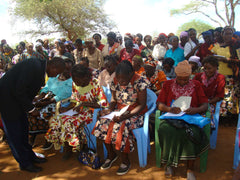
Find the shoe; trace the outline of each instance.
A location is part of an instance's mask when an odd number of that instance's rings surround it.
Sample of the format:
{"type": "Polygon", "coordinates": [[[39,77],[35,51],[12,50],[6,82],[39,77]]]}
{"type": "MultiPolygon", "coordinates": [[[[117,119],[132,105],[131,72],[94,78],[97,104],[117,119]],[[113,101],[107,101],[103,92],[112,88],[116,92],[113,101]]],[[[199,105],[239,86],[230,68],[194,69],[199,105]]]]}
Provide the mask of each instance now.
{"type": "Polygon", "coordinates": [[[129,170],[131,165],[130,166],[130,162],[128,165],[122,163],[116,173],[118,175],[122,175],[126,174],[129,170]]]}
{"type": "Polygon", "coordinates": [[[168,177],[172,177],[174,173],[172,167],[170,166],[166,166],[165,171],[165,176],[168,177]]]}
{"type": "Polygon", "coordinates": [[[113,162],[115,162],[117,160],[118,156],[117,156],[113,159],[114,160],[106,159],[104,163],[101,167],[101,169],[105,170],[108,169],[112,166],[113,162]]]}
{"type": "Polygon", "coordinates": [[[191,171],[189,172],[187,172],[187,180],[196,180],[196,178],[193,172],[191,171]]]}
{"type": "Polygon", "coordinates": [[[42,168],[34,165],[32,164],[28,166],[23,168],[24,167],[20,167],[21,170],[35,173],[38,172],[42,171],[42,168]]]}
{"type": "Polygon", "coordinates": [[[43,163],[47,162],[47,159],[45,158],[40,158],[36,156],[33,160],[33,163],[43,163]]]}
{"type": "Polygon", "coordinates": [[[48,150],[52,148],[53,146],[53,144],[49,142],[46,142],[42,148],[40,149],[44,150],[48,150]]]}

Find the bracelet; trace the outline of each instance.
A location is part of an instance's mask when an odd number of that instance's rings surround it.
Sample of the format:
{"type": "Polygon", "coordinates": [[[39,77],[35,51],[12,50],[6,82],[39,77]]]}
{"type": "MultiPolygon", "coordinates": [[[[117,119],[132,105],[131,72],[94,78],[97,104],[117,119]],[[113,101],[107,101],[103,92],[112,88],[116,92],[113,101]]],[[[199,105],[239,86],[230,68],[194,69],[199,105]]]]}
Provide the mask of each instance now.
{"type": "Polygon", "coordinates": [[[28,113],[32,113],[36,108],[35,107],[29,111],[28,112],[28,113]]]}

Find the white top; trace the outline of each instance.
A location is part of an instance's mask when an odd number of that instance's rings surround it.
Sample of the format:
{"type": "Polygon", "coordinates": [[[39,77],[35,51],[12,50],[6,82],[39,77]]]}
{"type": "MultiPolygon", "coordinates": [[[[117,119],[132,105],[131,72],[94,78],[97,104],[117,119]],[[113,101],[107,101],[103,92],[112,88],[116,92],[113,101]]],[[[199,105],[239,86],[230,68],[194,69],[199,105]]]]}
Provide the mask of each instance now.
{"type": "MultiPolygon", "coordinates": [[[[192,50],[192,49],[196,47],[196,45],[190,38],[189,41],[185,44],[184,49],[184,57],[186,57],[192,50]]],[[[195,56],[198,50],[196,50],[194,54],[195,56]]]]}

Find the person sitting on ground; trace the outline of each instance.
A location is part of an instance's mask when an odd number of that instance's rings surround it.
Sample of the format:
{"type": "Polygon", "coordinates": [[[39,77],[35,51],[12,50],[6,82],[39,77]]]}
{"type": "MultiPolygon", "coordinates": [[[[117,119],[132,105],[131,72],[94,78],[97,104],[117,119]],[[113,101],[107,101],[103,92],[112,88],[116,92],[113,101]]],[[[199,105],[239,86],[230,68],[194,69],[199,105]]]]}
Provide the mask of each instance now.
{"type": "Polygon", "coordinates": [[[61,146],[65,146],[64,147],[65,152],[63,156],[63,160],[68,159],[71,155],[71,149],[73,151],[80,150],[80,146],[84,146],[88,143],[84,132],[84,126],[92,122],[93,114],[95,108],[108,108],[108,103],[106,97],[102,88],[99,84],[97,79],[93,78],[90,69],[80,64],[78,64],[73,66],[71,73],[73,82],[72,89],[71,103],[66,107],[60,107],[59,113],[63,113],[71,109],[72,109],[77,113],[73,115],[68,115],[60,114],[52,118],[49,125],[49,129],[45,136],[48,142],[53,143],[56,150],[59,150],[61,146]]]}
{"type": "Polygon", "coordinates": [[[102,51],[105,45],[101,43],[101,39],[102,39],[101,35],[99,33],[95,33],[93,36],[93,38],[95,41],[96,42],[95,47],[99,49],[101,51],[102,51]]]}
{"type": "Polygon", "coordinates": [[[120,61],[127,60],[131,63],[132,63],[132,58],[136,55],[140,55],[140,54],[139,50],[133,48],[134,45],[132,40],[128,40],[126,41],[125,42],[125,48],[121,50],[120,55],[120,61]]]}
{"type": "MultiPolygon", "coordinates": [[[[158,131],[159,138],[159,142],[161,146],[162,152],[162,163],[166,164],[165,171],[165,176],[170,177],[174,175],[173,167],[177,167],[179,163],[179,160],[187,160],[187,180],[194,180],[196,179],[193,173],[194,169],[194,163],[197,156],[207,150],[209,146],[209,141],[206,137],[202,142],[201,139],[201,135],[200,128],[195,125],[189,125],[194,135],[194,139],[200,143],[194,143],[187,133],[185,128],[176,128],[166,120],[161,120],[158,131]]],[[[208,108],[208,100],[206,96],[202,87],[201,83],[195,80],[190,80],[189,76],[191,75],[191,67],[187,60],[179,63],[177,67],[175,68],[176,78],[165,82],[157,100],[157,106],[160,111],[164,112],[168,112],[176,114],[180,113],[181,109],[178,107],[171,107],[172,101],[177,99],[181,96],[188,96],[192,97],[190,107],[184,112],[191,115],[206,112],[208,108]]]]}
{"type": "Polygon", "coordinates": [[[153,50],[153,46],[151,45],[152,39],[153,38],[149,35],[146,35],[144,38],[144,42],[146,45],[147,46],[143,48],[141,52],[141,56],[144,58],[146,58],[150,55],[152,55],[153,50]]]}
{"type": "MultiPolygon", "coordinates": [[[[162,70],[166,76],[168,80],[169,79],[173,79],[177,77],[176,76],[174,68],[174,60],[171,58],[165,58],[162,63],[162,67],[160,67],[160,70],[162,70]]],[[[158,70],[158,67],[157,68],[158,70]]]]}
{"type": "MultiPolygon", "coordinates": [[[[40,94],[35,97],[33,102],[34,102],[35,107],[40,111],[40,115],[38,116],[33,116],[29,115],[28,122],[29,120],[29,127],[30,141],[30,145],[34,146],[34,142],[37,134],[46,133],[49,127],[49,121],[52,116],[55,115],[56,109],[56,103],[62,100],[70,97],[72,92],[72,85],[71,70],[73,65],[73,61],[68,58],[67,58],[65,59],[64,60],[65,64],[65,68],[64,72],[60,74],[55,77],[49,78],[45,86],[41,89],[40,94]]],[[[43,150],[47,150],[51,148],[53,144],[49,143],[45,142],[45,143],[42,148],[43,150]]]]}
{"type": "Polygon", "coordinates": [[[190,77],[190,79],[193,79],[196,73],[198,73],[202,72],[202,65],[200,61],[200,57],[196,56],[191,56],[188,61],[189,61],[190,66],[191,64],[192,69],[192,73],[190,77]]]}
{"type": "Polygon", "coordinates": [[[118,157],[113,147],[114,144],[115,149],[121,152],[121,163],[119,168],[117,171],[117,175],[124,175],[129,171],[130,167],[130,161],[127,155],[134,150],[133,141],[133,135],[132,131],[133,129],[142,127],[144,120],[144,114],[147,110],[146,102],[147,98],[147,90],[146,92],[147,84],[145,78],[141,77],[135,73],[133,67],[129,61],[122,61],[117,67],[115,72],[116,76],[110,87],[111,88],[112,96],[111,102],[109,108],[101,111],[101,116],[105,115],[117,110],[118,111],[125,107],[129,105],[127,112],[122,115],[117,117],[115,116],[112,120],[104,118],[99,118],[93,130],[93,134],[98,138],[103,141],[106,146],[108,152],[108,156],[101,168],[105,170],[110,168],[112,166],[113,162],[117,160],[118,157]]]}
{"type": "Polygon", "coordinates": [[[163,71],[159,70],[156,70],[156,63],[158,62],[153,59],[148,59],[148,60],[144,62],[144,67],[146,74],[147,79],[150,81],[150,86],[149,88],[158,95],[162,87],[163,82],[167,80],[166,76],[163,71]]]}
{"type": "Polygon", "coordinates": [[[117,66],[118,62],[117,64],[117,59],[116,55],[109,55],[111,56],[106,56],[104,59],[104,65],[105,69],[100,73],[98,77],[99,81],[99,83],[101,86],[110,87],[110,86],[112,82],[115,77],[115,70],[117,66]]]}
{"type": "Polygon", "coordinates": [[[199,73],[195,75],[194,80],[198,80],[203,85],[203,89],[205,93],[208,98],[208,102],[210,105],[211,118],[211,126],[214,130],[215,127],[215,124],[213,120],[213,116],[215,112],[216,103],[219,101],[223,100],[224,96],[225,78],[225,76],[221,74],[219,74],[217,70],[219,65],[218,62],[217,58],[213,56],[209,56],[205,58],[204,58],[202,62],[204,68],[204,72],[199,73]]]}
{"type": "Polygon", "coordinates": [[[89,62],[88,57],[82,57],[79,62],[78,64],[80,64],[88,68],[89,68],[89,69],[91,73],[94,78],[98,79],[98,77],[100,73],[101,72],[97,69],[96,69],[89,67],[89,62]]]}

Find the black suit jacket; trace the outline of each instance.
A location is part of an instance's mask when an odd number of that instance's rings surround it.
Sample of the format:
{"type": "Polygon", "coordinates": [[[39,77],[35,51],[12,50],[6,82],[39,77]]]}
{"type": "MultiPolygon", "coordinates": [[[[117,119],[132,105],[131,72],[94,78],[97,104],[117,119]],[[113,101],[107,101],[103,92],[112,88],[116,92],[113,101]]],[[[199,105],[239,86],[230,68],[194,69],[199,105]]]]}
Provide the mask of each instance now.
{"type": "Polygon", "coordinates": [[[32,102],[34,98],[40,89],[45,83],[45,79],[46,61],[38,59],[30,58],[32,59],[25,60],[13,66],[0,80],[0,110],[1,114],[3,114],[9,118],[7,119],[16,120],[22,113],[27,112],[34,108],[32,102]]]}

